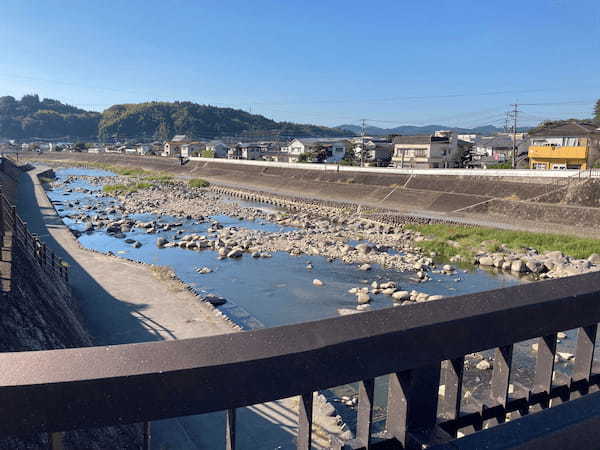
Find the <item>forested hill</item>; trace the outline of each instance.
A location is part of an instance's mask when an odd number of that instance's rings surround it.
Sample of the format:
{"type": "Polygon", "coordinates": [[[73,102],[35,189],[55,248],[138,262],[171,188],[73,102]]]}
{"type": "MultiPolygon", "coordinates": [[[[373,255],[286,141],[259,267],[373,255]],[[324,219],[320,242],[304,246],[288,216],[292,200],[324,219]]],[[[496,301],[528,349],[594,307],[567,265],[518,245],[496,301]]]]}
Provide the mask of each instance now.
{"type": "Polygon", "coordinates": [[[54,138],[68,136],[86,138],[96,137],[101,114],[94,112],[90,112],[50,99],[44,99],[40,101],[38,95],[24,95],[21,100],[17,100],[13,97],[9,96],[0,97],[0,137],[9,138],[54,138]]]}
{"type": "Polygon", "coordinates": [[[344,130],[313,125],[299,124],[287,122],[277,122],[260,115],[251,114],[242,110],[204,105],[188,102],[149,102],[150,103],[114,105],[103,112],[99,127],[99,138],[104,139],[115,137],[131,138],[133,137],[165,140],[177,134],[184,134],[196,139],[206,139],[227,136],[300,136],[333,137],[346,136],[351,133],[344,130]]]}
{"type": "Polygon", "coordinates": [[[345,130],[314,125],[277,122],[260,115],[251,114],[241,110],[204,105],[187,102],[156,102],[116,105],[112,106],[101,113],[88,111],[50,99],[39,100],[38,95],[25,95],[20,101],[10,96],[0,97],[0,138],[15,138],[19,139],[40,138],[69,138],[108,139],[112,138],[151,139],[166,140],[177,134],[185,134],[197,139],[207,139],[228,136],[252,137],[257,136],[337,137],[353,134],[345,130]]]}

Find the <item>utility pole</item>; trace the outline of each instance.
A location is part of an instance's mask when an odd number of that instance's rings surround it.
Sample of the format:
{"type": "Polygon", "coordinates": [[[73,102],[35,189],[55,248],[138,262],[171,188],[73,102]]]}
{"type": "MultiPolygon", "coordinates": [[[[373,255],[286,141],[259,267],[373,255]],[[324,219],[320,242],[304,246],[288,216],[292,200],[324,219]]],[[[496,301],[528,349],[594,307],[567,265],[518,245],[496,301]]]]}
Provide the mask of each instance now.
{"type": "Polygon", "coordinates": [[[512,131],[513,137],[512,163],[512,169],[516,169],[517,162],[516,145],[517,122],[517,117],[519,112],[517,103],[511,105],[513,108],[511,114],[513,121],[512,131]]]}
{"type": "Polygon", "coordinates": [[[362,126],[361,127],[361,167],[364,167],[365,157],[365,141],[366,123],[366,119],[361,119],[362,126]]]}

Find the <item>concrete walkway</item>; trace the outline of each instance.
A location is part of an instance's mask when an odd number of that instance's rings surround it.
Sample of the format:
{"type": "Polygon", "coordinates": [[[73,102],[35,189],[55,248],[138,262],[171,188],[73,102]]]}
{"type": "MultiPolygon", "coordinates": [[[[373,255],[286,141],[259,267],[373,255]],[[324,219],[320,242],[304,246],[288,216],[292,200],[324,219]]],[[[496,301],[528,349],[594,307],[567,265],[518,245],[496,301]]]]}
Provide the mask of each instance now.
{"type": "MultiPolygon", "coordinates": [[[[69,272],[73,293],[79,304],[85,325],[98,345],[120,344],[158,340],[179,339],[228,333],[236,331],[231,325],[214,314],[210,306],[203,303],[177,282],[160,280],[149,266],[89,251],[80,247],[72,234],[57,214],[37,177],[44,169],[36,169],[21,175],[17,198],[18,212],[33,233],[38,234],[52,250],[70,264],[69,272]]],[[[238,410],[237,427],[238,449],[294,449],[297,424],[297,399],[285,399],[238,410]]],[[[225,426],[224,412],[204,415],[178,418],[152,423],[152,449],[224,449],[225,426]]],[[[329,429],[334,429],[335,418],[323,418],[319,421],[329,429]]],[[[327,444],[326,435],[315,436],[318,449],[327,444]]]]}

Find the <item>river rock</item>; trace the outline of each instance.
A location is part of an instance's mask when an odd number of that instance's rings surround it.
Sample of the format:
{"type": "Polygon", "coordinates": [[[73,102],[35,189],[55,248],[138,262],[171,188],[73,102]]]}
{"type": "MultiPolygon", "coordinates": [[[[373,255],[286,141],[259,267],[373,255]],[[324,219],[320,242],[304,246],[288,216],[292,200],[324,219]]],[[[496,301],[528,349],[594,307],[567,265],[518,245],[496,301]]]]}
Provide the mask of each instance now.
{"type": "Polygon", "coordinates": [[[214,306],[219,306],[224,304],[228,301],[222,297],[212,294],[207,294],[203,299],[208,302],[212,304],[214,306]]]}
{"type": "Polygon", "coordinates": [[[475,367],[479,370],[490,370],[492,367],[492,365],[488,360],[484,359],[477,363],[475,367]]]}
{"type": "Polygon", "coordinates": [[[364,271],[370,271],[372,268],[373,267],[369,264],[363,264],[359,266],[359,270],[364,271]]]}
{"type": "Polygon", "coordinates": [[[517,273],[523,273],[527,271],[527,267],[526,266],[521,260],[516,260],[511,263],[511,271],[517,273]]]}
{"type": "Polygon", "coordinates": [[[139,248],[143,245],[138,241],[133,241],[135,242],[131,245],[135,248],[139,248]]]}
{"type": "Polygon", "coordinates": [[[372,248],[369,244],[365,243],[361,243],[357,245],[356,246],[355,248],[360,254],[365,255],[371,252],[372,248]]]}
{"type": "Polygon", "coordinates": [[[590,255],[587,260],[593,264],[596,265],[600,264],[600,255],[596,253],[594,253],[590,255]]]}
{"type": "Polygon", "coordinates": [[[357,294],[357,303],[360,305],[369,303],[371,300],[370,296],[367,293],[361,292],[357,294]]]}
{"type": "Polygon", "coordinates": [[[238,258],[242,257],[243,253],[242,249],[238,248],[235,248],[228,253],[227,252],[227,257],[230,258],[238,258]]]}
{"type": "Polygon", "coordinates": [[[162,248],[168,243],[168,241],[167,239],[163,237],[159,237],[158,239],[157,237],[156,243],[157,247],[162,248]]]}
{"type": "Polygon", "coordinates": [[[318,279],[314,279],[312,283],[314,284],[312,285],[319,286],[323,286],[324,284],[324,282],[318,279]]]}
{"type": "Polygon", "coordinates": [[[211,271],[213,270],[207,267],[204,267],[196,269],[196,273],[197,272],[201,274],[205,274],[213,272],[211,271]]]}
{"type": "Polygon", "coordinates": [[[484,266],[492,266],[494,265],[494,261],[492,257],[487,255],[479,258],[479,265],[484,266]]]}
{"type": "Polygon", "coordinates": [[[405,300],[410,298],[410,292],[406,291],[397,291],[392,294],[392,298],[397,301],[400,301],[405,300]]]}

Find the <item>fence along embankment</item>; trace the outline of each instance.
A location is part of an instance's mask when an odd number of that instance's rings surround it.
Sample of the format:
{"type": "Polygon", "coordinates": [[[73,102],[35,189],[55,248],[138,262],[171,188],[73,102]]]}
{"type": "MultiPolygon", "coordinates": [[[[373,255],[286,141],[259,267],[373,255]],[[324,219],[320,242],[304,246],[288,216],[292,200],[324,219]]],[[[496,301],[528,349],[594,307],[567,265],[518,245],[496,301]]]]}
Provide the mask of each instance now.
{"type": "MultiPolygon", "coordinates": [[[[0,322],[0,352],[14,352],[84,347],[92,346],[92,340],[82,325],[76,301],[72,296],[69,284],[68,267],[39,237],[32,234],[16,212],[15,202],[21,170],[10,160],[3,158],[0,170],[2,185],[0,196],[0,241],[2,245],[0,268],[2,287],[0,322]]],[[[87,448],[92,449],[115,448],[127,448],[128,443],[136,443],[136,437],[127,426],[118,428],[80,430],[67,435],[66,448],[87,448]]],[[[47,436],[40,434],[31,436],[0,439],[0,449],[41,448],[47,447],[47,436]]]]}

